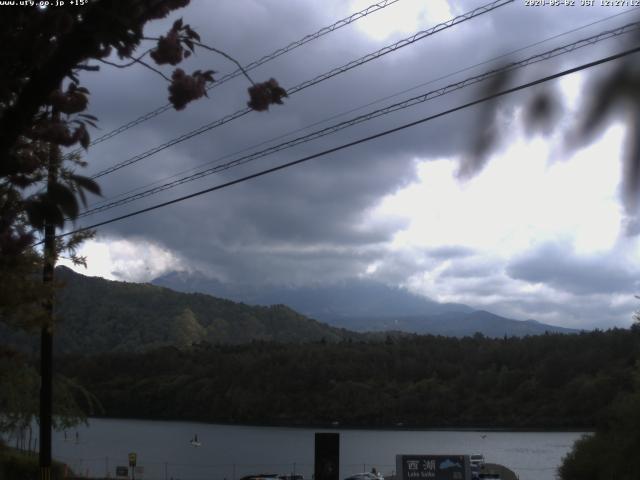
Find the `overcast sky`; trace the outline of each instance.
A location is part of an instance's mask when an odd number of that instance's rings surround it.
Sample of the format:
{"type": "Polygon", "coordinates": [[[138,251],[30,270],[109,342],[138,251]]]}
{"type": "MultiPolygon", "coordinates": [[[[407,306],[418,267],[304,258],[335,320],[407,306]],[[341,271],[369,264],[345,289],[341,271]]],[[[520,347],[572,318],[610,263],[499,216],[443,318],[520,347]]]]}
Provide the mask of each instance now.
{"type": "MultiPolygon", "coordinates": [[[[170,270],[196,270],[228,282],[291,284],[329,283],[360,276],[407,288],[439,301],[459,302],[518,319],[533,319],[562,326],[583,328],[629,326],[640,292],[640,244],[619,195],[626,132],[623,114],[612,119],[585,148],[568,150],[565,137],[594,88],[594,83],[614,67],[607,65],[557,80],[551,85],[564,105],[564,113],[551,133],[533,132],[523,120],[525,107],[540,87],[509,96],[497,103],[495,125],[500,141],[485,167],[472,177],[459,178],[460,163],[469,157],[477,130],[487,122],[477,106],[279,172],[99,228],[97,239],[86,244],[81,253],[89,256],[87,274],[128,281],[148,281],[170,270]]],[[[639,19],[621,7],[530,7],[518,1],[448,29],[302,91],[264,113],[253,112],[100,179],[105,200],[202,165],[246,149],[251,152],[283,141],[336,123],[369,111],[464,79],[504,64],[491,58],[555,37],[507,57],[513,62],[639,19]],[[594,25],[557,36],[597,21],[594,25]]],[[[203,41],[247,64],[371,4],[374,0],[272,1],[194,1],[191,6],[148,28],[150,36],[163,33],[180,15],[200,33],[203,41]]],[[[275,77],[286,89],[486,3],[478,0],[400,0],[382,10],[301,47],[250,72],[256,82],[275,77]]],[[[479,84],[226,171],[79,221],[76,226],[88,225],[202,189],[449,109],[479,97],[484,91],[479,84]]],[[[240,76],[210,91],[210,97],[191,104],[181,112],[170,111],[89,149],[89,175],[246,106],[248,81],[240,76]]],[[[167,83],[156,74],[138,65],[124,70],[103,66],[100,72],[85,75],[83,81],[92,92],[90,112],[100,118],[98,136],[167,102],[167,83]]],[[[514,85],[623,50],[630,40],[627,34],[519,71],[511,81],[514,85]]],[[[219,77],[236,69],[231,61],[202,50],[182,67],[186,70],[213,68],[219,77]]]]}

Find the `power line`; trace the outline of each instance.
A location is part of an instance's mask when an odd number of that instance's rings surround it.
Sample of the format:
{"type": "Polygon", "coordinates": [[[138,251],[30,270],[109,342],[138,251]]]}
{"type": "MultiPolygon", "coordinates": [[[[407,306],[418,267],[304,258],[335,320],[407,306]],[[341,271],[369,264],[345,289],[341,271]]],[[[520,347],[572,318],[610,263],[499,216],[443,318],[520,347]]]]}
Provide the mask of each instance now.
{"type": "MultiPolygon", "coordinates": [[[[441,31],[514,2],[514,0],[496,0],[490,3],[441,23],[431,28],[417,33],[374,52],[366,55],[311,79],[303,82],[288,90],[286,95],[290,96],[307,88],[373,60],[435,34],[441,31]]],[[[162,144],[114,165],[95,174],[91,178],[96,179],[138,162],[170,147],[241,117],[251,112],[251,108],[247,107],[193,130],[162,144]]]]}
{"type": "MultiPolygon", "coordinates": [[[[248,64],[243,67],[245,72],[251,71],[261,65],[268,62],[305,44],[321,37],[350,24],[356,21],[397,2],[401,0],[384,0],[373,4],[336,22],[287,45],[248,64]]],[[[173,108],[172,103],[168,103],[135,119],[125,124],[124,124],[92,141],[89,146],[95,145],[111,138],[135,126],[159,115],[173,108]]],[[[214,83],[208,86],[207,90],[213,89],[229,80],[242,74],[242,69],[238,69],[217,79],[214,83]]],[[[83,150],[79,148],[67,155],[79,153],[83,150]]]]}
{"type": "Polygon", "coordinates": [[[466,87],[479,83],[497,75],[508,72],[569,53],[584,47],[593,45],[601,41],[640,30],[640,22],[634,22],[613,30],[609,30],[555,49],[531,56],[523,60],[511,63],[501,68],[488,71],[466,79],[385,107],[337,124],[250,154],[173,181],[87,210],[75,218],[80,218],[111,209],[198,179],[245,164],[256,159],[332,134],[349,127],[440,97],[466,87]]]}
{"type": "MultiPolygon", "coordinates": [[[[208,193],[228,187],[281,170],[363,143],[418,125],[444,116],[485,102],[512,93],[599,65],[639,52],[640,52],[640,45],[631,49],[551,75],[501,91],[421,119],[350,142],[326,150],[249,175],[165,202],[161,203],[85,227],[58,235],[58,239],[64,237],[95,228],[161,208],[208,193]]],[[[31,246],[38,245],[43,242],[39,242],[31,246]]]]}
{"type": "Polygon", "coordinates": [[[114,202],[117,198],[127,196],[143,189],[148,189],[153,186],[188,173],[193,172],[204,166],[242,153],[309,129],[313,127],[347,115],[398,96],[456,75],[510,56],[523,51],[595,25],[629,13],[634,8],[611,15],[533,43],[527,45],[475,64],[449,73],[395,93],[342,112],[312,123],[305,126],[231,153],[223,155],[215,160],[205,162],[198,165],[139,187],[134,188],[94,203],[90,211],[105,204],[114,202]]]}

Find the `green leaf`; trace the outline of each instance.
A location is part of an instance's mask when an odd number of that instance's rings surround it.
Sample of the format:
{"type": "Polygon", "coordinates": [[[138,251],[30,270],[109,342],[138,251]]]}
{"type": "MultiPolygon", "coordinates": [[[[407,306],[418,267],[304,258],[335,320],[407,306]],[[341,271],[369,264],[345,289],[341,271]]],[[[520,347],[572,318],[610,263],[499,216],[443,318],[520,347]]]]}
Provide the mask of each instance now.
{"type": "Polygon", "coordinates": [[[70,181],[74,182],[76,186],[96,195],[101,195],[101,189],[98,183],[92,179],[88,177],[79,175],[71,174],[69,177],[70,181]]]}
{"type": "Polygon", "coordinates": [[[86,207],[87,205],[87,203],[86,196],[83,189],[79,188],[77,188],[76,191],[77,195],[78,195],[83,206],[86,207]]]}
{"type": "Polygon", "coordinates": [[[199,42],[200,42],[201,38],[198,33],[193,30],[189,25],[185,25],[185,30],[188,36],[193,39],[199,42]]]}
{"type": "Polygon", "coordinates": [[[24,207],[27,214],[29,224],[33,226],[34,228],[39,230],[43,228],[45,221],[45,217],[42,205],[39,201],[33,200],[29,200],[25,202],[24,207]]]}
{"type": "Polygon", "coordinates": [[[80,138],[80,143],[85,150],[87,150],[89,146],[90,142],[90,136],[84,125],[82,125],[82,132],[80,138]]]}
{"type": "Polygon", "coordinates": [[[25,209],[30,223],[34,228],[39,229],[44,228],[45,224],[49,222],[59,227],[64,225],[65,218],[63,213],[53,201],[45,195],[39,195],[25,202],[25,209]]]}
{"type": "Polygon", "coordinates": [[[70,188],[60,183],[50,183],[48,186],[48,193],[47,191],[48,200],[58,207],[67,217],[72,218],[78,217],[79,209],[77,199],[70,188]]]}

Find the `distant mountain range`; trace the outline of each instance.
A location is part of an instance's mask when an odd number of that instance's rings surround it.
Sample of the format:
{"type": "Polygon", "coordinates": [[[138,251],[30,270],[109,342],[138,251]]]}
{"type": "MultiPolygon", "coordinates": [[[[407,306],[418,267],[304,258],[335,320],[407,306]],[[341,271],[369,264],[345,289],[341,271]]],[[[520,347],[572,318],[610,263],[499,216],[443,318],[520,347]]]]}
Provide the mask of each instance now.
{"type": "Polygon", "coordinates": [[[490,337],[539,335],[548,333],[576,333],[580,331],[571,329],[549,325],[532,320],[522,321],[506,318],[481,309],[469,312],[449,312],[431,315],[413,316],[359,317],[351,317],[343,318],[339,325],[351,330],[375,332],[380,331],[396,331],[458,337],[471,336],[477,333],[490,337]]]}
{"type": "Polygon", "coordinates": [[[152,281],[153,284],[188,293],[199,292],[253,305],[265,305],[284,304],[306,316],[338,327],[361,332],[389,331],[450,336],[469,336],[478,332],[490,337],[537,335],[546,333],[576,333],[579,331],[541,323],[533,320],[521,321],[503,317],[462,304],[437,302],[426,297],[414,294],[405,289],[391,287],[379,282],[356,278],[329,285],[290,287],[269,286],[265,287],[224,283],[198,272],[170,272],[152,281]]]}
{"type": "MultiPolygon", "coordinates": [[[[55,347],[61,353],[85,353],[142,351],[163,346],[187,347],[204,342],[214,344],[240,344],[255,341],[271,341],[291,343],[383,340],[387,335],[398,336],[414,333],[461,337],[474,335],[479,332],[488,337],[537,335],[547,332],[569,333],[574,331],[530,321],[517,321],[459,304],[442,304],[400,289],[369,281],[354,280],[331,286],[263,289],[225,285],[200,275],[173,273],[155,280],[156,285],[111,281],[97,277],[84,276],[64,267],[57,267],[55,277],[65,285],[57,292],[55,347]],[[223,296],[234,300],[217,298],[223,296]]],[[[0,342],[36,350],[38,345],[35,337],[10,330],[0,321],[0,342]]]]}
{"type": "Polygon", "coordinates": [[[335,322],[344,317],[399,316],[431,315],[452,312],[473,312],[472,308],[463,304],[447,303],[440,303],[400,288],[390,287],[382,283],[364,279],[351,279],[328,285],[306,286],[260,286],[224,283],[198,272],[171,272],[152,280],[152,284],[166,287],[178,291],[189,293],[198,292],[253,305],[263,305],[284,304],[304,315],[326,322],[335,322]]]}
{"type": "MultiPolygon", "coordinates": [[[[65,285],[58,291],[55,309],[56,318],[55,345],[58,352],[66,353],[133,352],[169,345],[183,347],[202,342],[217,344],[240,344],[257,340],[293,343],[320,341],[332,342],[350,339],[358,341],[368,339],[365,335],[330,326],[308,318],[283,305],[265,306],[251,306],[198,293],[184,293],[153,285],[112,281],[96,277],[83,276],[65,267],[57,267],[55,275],[65,285]]],[[[0,342],[35,349],[34,338],[23,333],[9,331],[0,321],[0,342]]]]}

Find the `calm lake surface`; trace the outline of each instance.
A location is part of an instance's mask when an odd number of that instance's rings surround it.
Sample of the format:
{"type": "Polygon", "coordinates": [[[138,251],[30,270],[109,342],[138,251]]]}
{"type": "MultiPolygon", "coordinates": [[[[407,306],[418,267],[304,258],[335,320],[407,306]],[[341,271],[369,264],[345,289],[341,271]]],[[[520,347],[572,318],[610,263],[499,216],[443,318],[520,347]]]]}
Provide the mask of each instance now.
{"type": "Polygon", "coordinates": [[[237,480],[243,475],[260,473],[303,474],[306,480],[310,480],[313,469],[314,431],[334,431],[340,433],[341,478],[376,467],[382,473],[389,474],[395,471],[395,454],[460,454],[483,453],[487,462],[504,464],[518,473],[521,480],[552,480],[556,478],[556,467],[582,433],[576,432],[410,431],[380,430],[329,430],[236,426],[197,423],[104,419],[91,419],[88,427],[82,426],[66,432],[54,432],[53,445],[53,457],[65,462],[78,473],[94,476],[115,476],[116,466],[127,466],[129,452],[137,452],[137,464],[144,469],[135,476],[141,479],[194,480],[199,479],[222,480],[237,480]],[[202,445],[197,447],[190,446],[190,441],[196,433],[202,445]]]}

